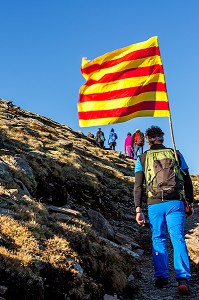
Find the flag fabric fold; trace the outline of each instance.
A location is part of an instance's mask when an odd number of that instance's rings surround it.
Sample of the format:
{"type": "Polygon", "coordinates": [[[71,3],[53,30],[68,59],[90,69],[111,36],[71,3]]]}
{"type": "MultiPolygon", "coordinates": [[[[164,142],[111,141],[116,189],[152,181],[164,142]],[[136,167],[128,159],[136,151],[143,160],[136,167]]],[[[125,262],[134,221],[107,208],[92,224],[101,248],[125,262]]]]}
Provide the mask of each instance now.
{"type": "Polygon", "coordinates": [[[105,54],[91,61],[87,61],[84,57],[82,61],[81,71],[87,82],[80,88],[78,107],[79,124],[81,127],[88,126],[96,126],[124,122],[136,117],[150,116],[157,117],[169,117],[170,113],[166,87],[165,77],[158,44],[158,38],[155,36],[146,41],[131,45],[105,54]]]}

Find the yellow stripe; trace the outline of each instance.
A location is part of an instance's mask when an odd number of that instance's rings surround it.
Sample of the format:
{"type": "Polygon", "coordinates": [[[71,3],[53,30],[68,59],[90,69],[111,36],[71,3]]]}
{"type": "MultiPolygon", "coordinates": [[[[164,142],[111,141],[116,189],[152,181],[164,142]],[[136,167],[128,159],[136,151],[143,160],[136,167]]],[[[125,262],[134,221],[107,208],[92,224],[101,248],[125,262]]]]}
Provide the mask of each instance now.
{"type": "Polygon", "coordinates": [[[89,74],[86,79],[100,80],[103,76],[108,74],[113,73],[120,71],[128,70],[128,69],[141,67],[152,66],[157,64],[162,65],[161,57],[157,55],[146,58],[145,58],[129,61],[121,62],[121,63],[111,67],[104,69],[95,71],[95,72],[89,74]]]}
{"type": "Polygon", "coordinates": [[[168,117],[170,116],[170,112],[166,110],[164,111],[165,110],[158,111],[160,110],[152,111],[154,110],[149,111],[145,111],[141,110],[143,111],[138,111],[130,115],[122,117],[112,118],[103,118],[97,119],[83,120],[79,120],[79,126],[82,127],[87,127],[112,124],[118,123],[125,122],[133,118],[138,117],[168,117]]]}
{"type": "Polygon", "coordinates": [[[132,97],[120,98],[111,100],[97,101],[91,101],[80,103],[78,103],[78,111],[81,112],[88,111],[107,110],[119,108],[126,107],[140,103],[144,101],[155,101],[159,100],[160,101],[164,101],[168,102],[167,92],[148,92],[132,97]]]}
{"type": "Polygon", "coordinates": [[[153,74],[149,76],[136,77],[124,79],[119,80],[107,83],[93,84],[92,86],[88,86],[84,85],[80,88],[80,94],[89,95],[87,94],[103,93],[117,90],[121,90],[121,89],[147,85],[149,83],[156,82],[160,82],[165,83],[165,79],[164,74],[153,74]]]}
{"type": "Polygon", "coordinates": [[[157,36],[154,36],[146,41],[134,44],[131,45],[126,47],[115,50],[111,52],[109,52],[103,55],[98,57],[91,61],[86,61],[86,59],[84,57],[82,60],[82,67],[85,68],[94,64],[102,64],[102,63],[113,59],[117,59],[122,57],[133,51],[144,49],[155,46],[158,46],[158,40],[157,36]]]}

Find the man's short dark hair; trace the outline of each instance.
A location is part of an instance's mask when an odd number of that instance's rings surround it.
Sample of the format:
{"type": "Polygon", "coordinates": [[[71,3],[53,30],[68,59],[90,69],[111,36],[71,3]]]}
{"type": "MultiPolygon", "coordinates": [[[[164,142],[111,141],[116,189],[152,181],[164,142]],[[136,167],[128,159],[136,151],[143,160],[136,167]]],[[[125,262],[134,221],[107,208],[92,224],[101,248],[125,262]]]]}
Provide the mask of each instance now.
{"type": "Polygon", "coordinates": [[[145,133],[146,139],[148,139],[148,141],[153,141],[158,140],[162,141],[164,140],[163,135],[164,137],[164,132],[162,131],[160,127],[156,126],[151,126],[151,127],[147,129],[145,133]]]}

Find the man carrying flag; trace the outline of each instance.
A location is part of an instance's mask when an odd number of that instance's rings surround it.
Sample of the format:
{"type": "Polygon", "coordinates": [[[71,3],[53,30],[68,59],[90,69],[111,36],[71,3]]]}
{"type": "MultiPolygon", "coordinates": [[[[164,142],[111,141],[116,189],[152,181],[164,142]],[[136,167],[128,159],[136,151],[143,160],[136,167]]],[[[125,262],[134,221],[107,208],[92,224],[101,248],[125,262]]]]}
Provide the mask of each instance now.
{"type": "Polygon", "coordinates": [[[152,253],[156,278],[155,285],[160,288],[165,288],[169,287],[169,268],[167,246],[167,229],[173,246],[174,266],[176,277],[178,284],[178,290],[180,295],[189,295],[189,288],[188,284],[191,276],[190,271],[190,267],[187,248],[184,236],[184,225],[185,217],[184,198],[188,199],[190,206],[189,215],[194,214],[193,203],[193,186],[189,174],[188,167],[181,153],[178,153],[180,166],[183,170],[182,174],[175,157],[174,150],[167,148],[163,145],[164,138],[164,134],[158,126],[153,126],[145,131],[146,140],[150,149],[140,156],[136,162],[135,171],[134,200],[136,211],[136,220],[139,225],[144,226],[145,222],[145,218],[142,209],[143,184],[145,180],[148,200],[148,214],[152,235],[152,253]]]}
{"type": "Polygon", "coordinates": [[[168,256],[166,246],[166,227],[168,229],[174,250],[174,266],[177,280],[179,284],[178,288],[180,295],[189,295],[188,283],[191,276],[187,249],[184,237],[184,221],[185,217],[184,202],[185,195],[190,203],[189,215],[193,215],[193,186],[188,171],[188,167],[182,155],[176,151],[172,127],[171,117],[166,88],[164,72],[159,49],[156,35],[146,41],[107,53],[89,62],[83,59],[81,70],[83,75],[87,81],[80,89],[78,108],[79,126],[96,126],[124,122],[136,117],[152,116],[169,118],[172,139],[174,150],[163,147],[164,134],[159,127],[151,127],[146,132],[146,137],[150,150],[139,156],[136,162],[135,171],[134,199],[136,208],[136,220],[138,224],[144,226],[145,220],[141,207],[142,202],[143,184],[145,179],[147,190],[149,219],[152,231],[153,251],[153,258],[156,278],[155,285],[160,288],[168,287],[168,256]]]}

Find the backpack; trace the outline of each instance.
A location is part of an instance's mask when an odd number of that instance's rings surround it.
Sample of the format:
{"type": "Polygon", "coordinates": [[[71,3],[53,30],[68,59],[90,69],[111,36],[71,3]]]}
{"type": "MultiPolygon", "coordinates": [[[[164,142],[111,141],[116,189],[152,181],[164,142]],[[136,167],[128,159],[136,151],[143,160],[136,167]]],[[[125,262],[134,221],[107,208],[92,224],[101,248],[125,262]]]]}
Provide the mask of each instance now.
{"type": "Polygon", "coordinates": [[[103,134],[100,134],[99,137],[100,141],[103,142],[105,141],[105,138],[103,134]]]}
{"type": "Polygon", "coordinates": [[[184,183],[180,168],[176,160],[173,149],[169,149],[165,148],[167,149],[152,150],[146,151],[145,170],[146,186],[146,190],[148,198],[157,199],[167,200],[178,199],[184,199],[184,183]]]}
{"type": "Polygon", "coordinates": [[[136,132],[134,138],[135,145],[143,146],[144,144],[144,136],[142,132],[136,132]]]}
{"type": "Polygon", "coordinates": [[[117,134],[115,133],[113,133],[111,139],[112,137],[112,139],[114,142],[117,138],[117,134]]]}

